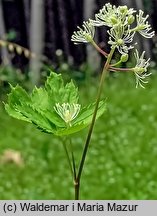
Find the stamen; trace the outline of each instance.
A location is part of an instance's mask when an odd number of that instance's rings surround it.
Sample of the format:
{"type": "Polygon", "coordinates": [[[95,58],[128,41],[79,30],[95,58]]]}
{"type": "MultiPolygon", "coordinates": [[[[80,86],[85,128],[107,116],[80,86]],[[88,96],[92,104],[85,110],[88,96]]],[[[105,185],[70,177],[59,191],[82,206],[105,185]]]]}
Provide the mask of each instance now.
{"type": "Polygon", "coordinates": [[[71,121],[76,118],[80,111],[81,105],[79,104],[75,104],[63,103],[61,106],[59,103],[55,103],[57,104],[54,107],[54,109],[57,113],[65,122],[71,126],[71,121]]]}

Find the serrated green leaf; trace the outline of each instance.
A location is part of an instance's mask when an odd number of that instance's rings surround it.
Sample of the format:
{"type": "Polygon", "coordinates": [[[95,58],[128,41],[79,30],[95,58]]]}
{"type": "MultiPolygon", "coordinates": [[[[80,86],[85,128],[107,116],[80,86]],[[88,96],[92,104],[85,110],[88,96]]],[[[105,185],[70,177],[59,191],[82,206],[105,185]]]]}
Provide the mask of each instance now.
{"type": "Polygon", "coordinates": [[[47,110],[45,109],[52,109],[53,107],[47,92],[44,88],[39,88],[35,87],[32,92],[30,96],[33,106],[37,108],[43,109],[47,110]]]}
{"type": "MultiPolygon", "coordinates": [[[[5,105],[5,109],[11,116],[21,120],[31,122],[37,126],[41,130],[47,133],[53,133],[60,136],[71,134],[79,131],[86,127],[91,123],[95,107],[95,104],[92,104],[83,108],[80,112],[78,116],[70,123],[73,125],[68,127],[64,120],[58,114],[54,109],[54,105],[57,103],[61,104],[65,103],[74,104],[78,103],[78,90],[75,86],[73,82],[67,83],[65,86],[61,74],[57,74],[52,72],[46,81],[45,88],[39,88],[35,87],[29,96],[26,91],[21,87],[17,85],[15,88],[11,87],[12,88],[11,92],[8,96],[8,104],[5,105]]],[[[100,101],[97,114],[96,119],[102,115],[105,110],[105,101],[100,101]]]]}
{"type": "Polygon", "coordinates": [[[49,95],[54,106],[56,102],[57,103],[61,103],[59,104],[66,103],[77,103],[78,101],[78,88],[74,85],[73,81],[70,82],[65,85],[63,80],[61,74],[57,74],[52,72],[51,73],[49,77],[46,82],[45,87],[45,88],[49,95]]]}
{"type": "Polygon", "coordinates": [[[55,129],[56,131],[56,126],[51,122],[38,110],[30,104],[23,104],[21,105],[17,105],[16,108],[21,114],[34,124],[38,127],[44,131],[48,133],[54,133],[55,129]]]}
{"type": "Polygon", "coordinates": [[[60,129],[56,130],[55,135],[60,136],[65,136],[78,132],[88,126],[83,123],[80,124],[78,124],[71,126],[73,127],[70,127],[62,129],[58,128],[60,129]]]}
{"type": "Polygon", "coordinates": [[[24,120],[25,121],[30,122],[27,118],[22,115],[15,107],[17,106],[15,105],[21,105],[22,102],[29,102],[30,100],[29,96],[25,90],[21,87],[18,85],[15,87],[14,87],[10,85],[12,90],[10,94],[8,94],[8,104],[5,104],[5,109],[9,115],[20,120],[24,120]]]}
{"type": "Polygon", "coordinates": [[[49,111],[51,110],[45,110],[41,112],[43,113],[43,114],[48,120],[49,118],[50,123],[51,122],[58,127],[63,128],[67,127],[66,126],[65,122],[64,122],[62,118],[61,120],[61,117],[53,110],[49,111]]]}
{"type": "Polygon", "coordinates": [[[56,102],[57,104],[59,100],[60,102],[64,91],[64,84],[61,74],[57,74],[52,72],[51,73],[47,80],[45,84],[45,88],[48,93],[49,96],[51,101],[52,101],[52,105],[55,105],[56,102]]]}
{"type": "Polygon", "coordinates": [[[51,72],[49,78],[48,76],[47,80],[45,84],[45,87],[47,91],[52,90],[57,92],[59,90],[57,89],[63,88],[64,84],[61,74],[56,74],[58,73],[51,72]]]}
{"type": "Polygon", "coordinates": [[[26,91],[21,87],[18,85],[16,87],[12,87],[11,85],[11,89],[12,89],[10,94],[8,96],[8,104],[10,104],[14,105],[19,104],[23,102],[30,102],[30,98],[26,91]]]}
{"type": "MultiPolygon", "coordinates": [[[[94,112],[95,107],[95,103],[94,103],[92,104],[91,104],[85,107],[80,111],[79,115],[76,119],[73,124],[77,124],[83,122],[85,123],[83,124],[88,124],[92,121],[92,117],[94,112]]],[[[103,114],[106,109],[106,105],[105,101],[100,101],[99,103],[96,119],[97,119],[103,114]]]]}
{"type": "Polygon", "coordinates": [[[28,118],[24,117],[20,112],[15,110],[15,108],[10,105],[6,104],[5,105],[5,109],[8,114],[13,117],[17,119],[22,120],[29,122],[31,122],[28,118]]]}
{"type": "Polygon", "coordinates": [[[78,103],[78,89],[74,84],[72,80],[70,80],[72,81],[66,84],[63,96],[63,103],[68,103],[72,104],[74,103],[78,103]]]}

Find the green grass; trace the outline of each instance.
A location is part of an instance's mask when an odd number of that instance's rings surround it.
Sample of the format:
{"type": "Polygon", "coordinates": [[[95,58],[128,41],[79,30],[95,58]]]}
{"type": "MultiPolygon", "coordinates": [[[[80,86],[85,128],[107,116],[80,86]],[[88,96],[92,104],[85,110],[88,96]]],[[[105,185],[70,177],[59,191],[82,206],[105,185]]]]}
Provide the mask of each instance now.
{"type": "MultiPolygon", "coordinates": [[[[134,81],[129,75],[120,75],[116,77],[110,77],[107,81],[104,91],[104,96],[107,102],[107,112],[97,121],[82,177],[81,186],[81,199],[157,199],[157,119],[157,77],[153,76],[145,89],[136,89],[134,81]]],[[[62,143],[54,136],[45,134],[37,130],[33,125],[13,119],[6,114],[2,104],[0,107],[0,155],[7,149],[13,149],[21,152],[24,159],[24,167],[19,167],[15,164],[0,164],[0,199],[73,199],[73,187],[67,161],[63,150],[62,143]]],[[[73,135],[73,144],[77,161],[79,160],[86,135],[87,129],[80,134],[73,135]]],[[[82,101],[87,102],[91,97],[94,101],[96,91],[97,81],[93,81],[91,86],[89,82],[86,87],[80,87],[82,97],[82,101]]]]}

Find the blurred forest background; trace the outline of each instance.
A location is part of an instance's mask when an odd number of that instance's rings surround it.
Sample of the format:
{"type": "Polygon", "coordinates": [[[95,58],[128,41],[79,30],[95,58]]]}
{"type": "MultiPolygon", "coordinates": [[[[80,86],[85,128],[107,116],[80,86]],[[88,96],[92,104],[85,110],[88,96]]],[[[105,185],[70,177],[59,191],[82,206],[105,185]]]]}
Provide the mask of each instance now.
{"type": "MultiPolygon", "coordinates": [[[[125,4],[136,9],[141,9],[150,15],[149,22],[153,25],[153,29],[157,31],[156,19],[157,21],[157,0],[113,0],[109,1],[103,0],[45,0],[23,0],[19,1],[15,0],[0,0],[0,39],[10,41],[28,49],[24,51],[19,47],[14,47],[0,40],[1,50],[1,59],[3,63],[15,66],[23,71],[26,69],[32,72],[32,76],[30,76],[33,83],[38,83],[40,76],[40,70],[42,66],[42,62],[52,65],[57,68],[61,62],[59,61],[63,61],[74,67],[80,66],[82,63],[87,62],[95,72],[99,68],[101,59],[95,50],[89,45],[84,45],[76,46],[71,41],[71,36],[73,32],[78,26],[82,25],[83,20],[87,20],[89,18],[94,18],[94,13],[98,12],[105,3],[109,2],[116,5],[123,5],[125,4]]],[[[152,48],[154,48],[156,42],[155,36],[153,42],[137,36],[138,47],[142,50],[145,50],[147,56],[153,56],[152,48]]],[[[107,49],[107,37],[103,27],[97,31],[96,40],[99,43],[100,47],[107,49]]]]}
{"type": "MultiPolygon", "coordinates": [[[[0,100],[0,195],[0,199],[73,199],[73,186],[64,152],[60,140],[53,136],[39,132],[33,125],[12,118],[5,113],[3,101],[7,100],[6,94],[11,91],[8,82],[14,85],[18,83],[30,91],[34,85],[43,84],[49,67],[56,72],[61,72],[68,79],[73,77],[79,86],[81,103],[86,104],[94,100],[97,93],[98,77],[94,75],[101,70],[102,58],[88,43],[77,46],[71,42],[71,36],[73,32],[83,21],[94,17],[95,13],[107,2],[117,5],[127,5],[136,9],[142,9],[145,13],[150,15],[149,20],[153,28],[157,33],[157,0],[38,0],[0,0],[0,100]]],[[[102,96],[107,102],[107,111],[98,121],[94,131],[83,174],[81,192],[81,199],[157,199],[157,171],[156,167],[157,159],[157,82],[157,36],[150,40],[136,35],[138,49],[146,51],[146,57],[151,57],[151,64],[149,70],[152,74],[145,89],[135,88],[135,78],[133,73],[115,73],[107,77],[105,89],[102,96]]],[[[87,131],[85,130],[72,137],[77,162],[79,161],[87,131]]],[[[108,49],[107,36],[105,28],[99,28],[95,39],[102,49],[108,49]]],[[[127,66],[133,63],[131,58],[127,66]]]]}

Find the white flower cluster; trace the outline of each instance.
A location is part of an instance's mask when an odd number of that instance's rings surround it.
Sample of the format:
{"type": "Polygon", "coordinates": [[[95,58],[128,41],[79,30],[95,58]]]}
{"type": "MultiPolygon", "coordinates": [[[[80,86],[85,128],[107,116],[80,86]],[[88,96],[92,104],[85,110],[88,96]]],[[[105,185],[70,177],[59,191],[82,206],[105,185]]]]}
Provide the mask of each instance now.
{"type": "Polygon", "coordinates": [[[147,20],[149,16],[148,15],[144,17],[144,12],[141,10],[139,10],[139,15],[138,13],[135,17],[134,13],[137,11],[132,8],[128,9],[128,7],[126,6],[121,6],[117,7],[114,5],[110,5],[112,4],[108,3],[104,5],[104,6],[99,12],[99,13],[95,15],[95,20],[84,21],[82,27],[83,28],[78,27],[79,30],[74,32],[71,39],[75,44],[92,42],[95,32],[95,27],[102,26],[106,26],[110,28],[111,29],[107,31],[110,36],[109,41],[108,43],[115,46],[121,54],[126,53],[134,46],[130,45],[128,46],[126,45],[132,43],[135,33],[135,32],[139,32],[143,37],[150,38],[154,36],[154,32],[155,31],[151,32],[151,27],[147,20]],[[131,28],[131,23],[132,25],[136,19],[137,26],[135,28],[131,28]]]}
{"type": "Polygon", "coordinates": [[[71,121],[76,118],[80,111],[81,105],[79,104],[74,104],[64,103],[60,105],[59,103],[56,103],[54,107],[54,109],[63,120],[68,124],[69,124],[70,127],[71,125],[71,121]]]}
{"type": "Polygon", "coordinates": [[[152,28],[151,27],[151,26],[148,22],[147,20],[149,16],[150,15],[146,15],[146,17],[143,17],[144,12],[141,10],[139,10],[139,14],[137,16],[136,14],[137,22],[137,26],[136,28],[139,33],[144,37],[147,38],[151,38],[153,37],[155,33],[154,31],[150,32],[152,28]]]}
{"type": "Polygon", "coordinates": [[[136,79],[136,87],[141,86],[143,88],[145,87],[142,85],[149,82],[146,80],[144,80],[152,74],[150,73],[146,73],[147,71],[148,66],[150,65],[149,60],[150,62],[150,59],[146,60],[145,58],[144,60],[145,50],[141,55],[140,57],[139,54],[137,50],[136,51],[135,53],[134,53],[136,61],[136,65],[133,69],[136,79]]]}
{"type": "Polygon", "coordinates": [[[95,29],[90,20],[85,22],[84,20],[83,25],[81,29],[78,25],[78,29],[80,29],[78,31],[74,31],[73,35],[72,36],[71,41],[75,42],[74,43],[74,44],[78,44],[84,42],[82,43],[87,43],[92,41],[94,37],[95,31],[95,29]]]}
{"type": "Polygon", "coordinates": [[[99,13],[95,15],[95,20],[93,20],[93,24],[96,26],[104,26],[113,27],[120,24],[121,26],[121,24],[125,26],[132,23],[134,20],[133,13],[137,12],[133,9],[128,9],[127,6],[121,6],[117,7],[114,5],[109,4],[111,3],[106,3],[103,8],[99,11],[99,13]]]}
{"type": "MultiPolygon", "coordinates": [[[[126,6],[121,6],[117,7],[108,3],[95,15],[95,20],[91,20],[84,22],[82,28],[78,27],[80,29],[74,32],[71,39],[75,44],[82,43],[86,43],[91,42],[95,47],[94,37],[95,31],[95,27],[106,26],[110,29],[106,32],[109,34],[109,39],[108,44],[110,44],[112,49],[116,48],[121,55],[128,55],[129,50],[134,48],[135,43],[132,43],[136,32],[137,32],[146,38],[152,38],[155,34],[147,20],[149,16],[148,15],[144,16],[144,12],[141,10],[135,15],[136,11],[132,8],[130,9],[126,6]],[[133,23],[133,28],[132,26],[133,23]]],[[[146,74],[147,69],[149,65],[149,59],[147,60],[144,59],[144,51],[140,57],[136,50],[135,56],[137,64],[133,70],[136,76],[136,86],[140,85],[143,87],[142,83],[147,83],[144,79],[151,74],[146,74]]]]}
{"type": "Polygon", "coordinates": [[[133,48],[135,47],[131,45],[127,46],[127,44],[130,44],[133,40],[135,32],[130,32],[129,27],[129,25],[127,29],[125,29],[125,26],[121,25],[117,25],[112,28],[111,29],[108,33],[110,35],[108,44],[112,45],[112,47],[116,47],[118,50],[122,55],[128,53],[128,50],[132,49],[133,48]]]}

